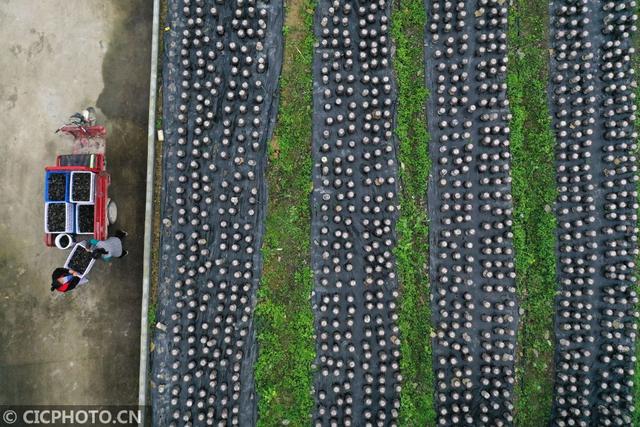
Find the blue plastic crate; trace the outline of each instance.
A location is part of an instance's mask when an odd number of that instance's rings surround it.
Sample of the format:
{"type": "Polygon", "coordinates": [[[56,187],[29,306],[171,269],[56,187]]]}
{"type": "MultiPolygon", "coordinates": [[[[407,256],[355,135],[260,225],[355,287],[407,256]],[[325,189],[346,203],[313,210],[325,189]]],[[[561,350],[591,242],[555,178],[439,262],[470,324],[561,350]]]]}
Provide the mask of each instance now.
{"type": "Polygon", "coordinates": [[[70,172],[50,171],[46,171],[45,176],[45,185],[44,196],[45,202],[69,202],[70,196],[70,172]],[[61,200],[55,199],[49,199],[49,176],[55,174],[63,175],[65,178],[65,193],[64,198],[60,199],[61,200]]]}

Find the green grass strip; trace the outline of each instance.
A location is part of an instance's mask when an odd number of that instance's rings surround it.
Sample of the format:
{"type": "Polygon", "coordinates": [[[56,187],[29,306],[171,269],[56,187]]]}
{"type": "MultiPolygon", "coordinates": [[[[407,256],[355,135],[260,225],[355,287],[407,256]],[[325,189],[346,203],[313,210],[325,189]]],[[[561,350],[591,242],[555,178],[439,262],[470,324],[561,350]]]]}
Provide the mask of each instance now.
{"type": "Polygon", "coordinates": [[[394,10],[392,16],[392,34],[396,48],[394,63],[398,83],[397,134],[399,142],[400,179],[401,183],[400,202],[400,217],[397,224],[398,243],[395,252],[400,283],[399,324],[401,335],[401,372],[403,376],[403,386],[401,394],[400,426],[419,426],[436,425],[436,416],[433,403],[434,383],[430,337],[432,331],[429,292],[428,261],[428,224],[426,208],[427,181],[431,165],[428,153],[429,136],[427,131],[425,106],[428,95],[425,85],[423,44],[426,14],[422,0],[404,0],[394,10]]]}
{"type": "Polygon", "coordinates": [[[312,276],[310,266],[310,217],[309,194],[311,187],[312,84],[313,24],[313,3],[307,0],[294,0],[287,3],[285,29],[285,47],[283,68],[280,80],[281,94],[278,121],[269,149],[267,177],[269,195],[263,249],[264,264],[256,311],[256,322],[259,350],[256,368],[256,387],[258,395],[258,425],[263,426],[304,426],[310,424],[310,415],[313,407],[311,366],[315,357],[314,327],[310,299],[312,288],[312,276]]]}
{"type": "Polygon", "coordinates": [[[513,118],[511,125],[512,187],[514,202],[514,236],[517,287],[522,311],[518,341],[518,358],[516,370],[516,426],[533,427],[547,425],[551,414],[553,387],[552,367],[554,350],[553,339],[554,300],[556,289],[556,221],[552,209],[556,196],[554,153],[554,140],[547,100],[548,69],[549,63],[548,29],[549,25],[548,0],[514,0],[510,9],[509,38],[508,92],[513,118]]]}

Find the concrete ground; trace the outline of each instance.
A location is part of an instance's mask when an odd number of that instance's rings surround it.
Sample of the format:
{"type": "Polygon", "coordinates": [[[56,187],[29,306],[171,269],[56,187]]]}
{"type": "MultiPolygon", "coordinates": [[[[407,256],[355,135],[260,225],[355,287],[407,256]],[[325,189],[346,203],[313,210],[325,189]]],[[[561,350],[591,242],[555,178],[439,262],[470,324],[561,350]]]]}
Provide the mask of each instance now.
{"type": "Polygon", "coordinates": [[[0,404],[137,404],[139,335],[145,190],[146,140],[152,7],[152,0],[0,0],[0,275],[0,404]],[[68,150],[69,144],[54,132],[70,114],[89,105],[97,106],[99,120],[108,127],[107,151],[108,167],[112,175],[111,196],[119,205],[118,225],[128,231],[128,257],[108,265],[101,263],[90,273],[90,283],[68,294],[50,293],[50,276],[53,269],[63,264],[68,253],[43,245],[43,185],[44,167],[54,163],[55,156],[68,150]]]}

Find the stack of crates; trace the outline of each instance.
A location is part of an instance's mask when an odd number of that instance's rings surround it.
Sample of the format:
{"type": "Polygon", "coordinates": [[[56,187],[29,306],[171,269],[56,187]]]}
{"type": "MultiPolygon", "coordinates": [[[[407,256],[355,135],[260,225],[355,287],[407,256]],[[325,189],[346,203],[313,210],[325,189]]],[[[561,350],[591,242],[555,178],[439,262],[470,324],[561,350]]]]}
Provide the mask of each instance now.
{"type": "Polygon", "coordinates": [[[75,204],[75,234],[94,234],[95,194],[95,175],[93,172],[81,171],[72,171],[70,179],[70,201],[75,204]],[[89,188],[88,193],[83,197],[74,191],[74,187],[80,179],[84,179],[89,188]],[[91,220],[89,224],[85,224],[85,229],[82,228],[81,219],[83,215],[89,216],[91,220]]]}
{"type": "Polygon", "coordinates": [[[69,200],[70,173],[62,171],[47,171],[45,175],[45,201],[44,224],[46,233],[71,233],[74,229],[74,208],[72,204],[69,200]],[[56,213],[64,215],[64,223],[56,224],[50,222],[50,216],[56,213]]]}
{"type": "Polygon", "coordinates": [[[44,220],[45,232],[53,234],[63,233],[84,234],[93,234],[95,198],[95,173],[88,171],[45,171],[45,190],[44,195],[45,201],[44,220]],[[81,180],[90,186],[87,194],[77,194],[74,190],[74,182],[81,180]],[[83,215],[91,216],[90,227],[86,224],[84,230],[79,220],[83,215]],[[64,216],[64,222],[55,223],[55,218],[64,216]]]}

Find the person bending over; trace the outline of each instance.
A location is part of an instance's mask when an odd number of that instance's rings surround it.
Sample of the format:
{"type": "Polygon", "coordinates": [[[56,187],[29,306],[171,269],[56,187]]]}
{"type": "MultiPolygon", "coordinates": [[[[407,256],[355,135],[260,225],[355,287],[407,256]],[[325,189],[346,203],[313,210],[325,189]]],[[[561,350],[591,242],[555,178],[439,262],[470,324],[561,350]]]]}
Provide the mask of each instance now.
{"type": "MultiPolygon", "coordinates": [[[[105,261],[109,261],[113,258],[122,258],[129,254],[127,250],[123,249],[123,240],[129,234],[119,229],[114,236],[102,241],[94,239],[80,243],[90,247],[88,250],[92,252],[92,256],[95,260],[99,258],[105,261]]],[[[67,268],[62,267],[55,269],[52,275],[51,291],[68,292],[74,289],[79,285],[87,283],[88,279],[78,272],[67,268]]],[[[89,271],[85,271],[85,276],[89,271]]]]}
{"type": "Polygon", "coordinates": [[[89,281],[86,279],[81,277],[79,273],[71,269],[60,267],[62,268],[56,268],[52,274],[51,293],[55,290],[62,293],[71,291],[76,288],[76,286],[87,283],[89,281]]]}
{"type": "Polygon", "coordinates": [[[122,258],[129,254],[127,250],[123,249],[123,242],[128,233],[118,229],[114,237],[110,237],[105,240],[99,241],[95,239],[88,240],[92,250],[94,259],[100,258],[104,261],[109,261],[113,258],[122,258]]]}

